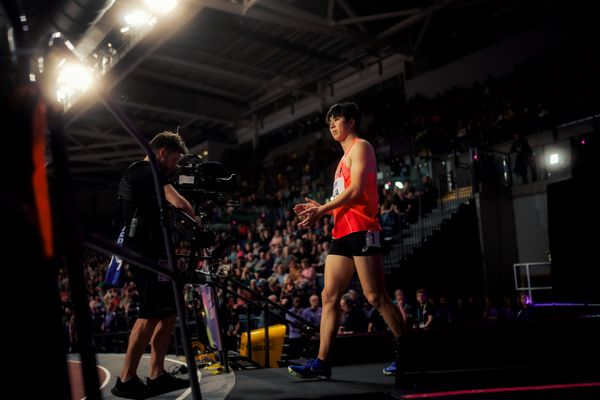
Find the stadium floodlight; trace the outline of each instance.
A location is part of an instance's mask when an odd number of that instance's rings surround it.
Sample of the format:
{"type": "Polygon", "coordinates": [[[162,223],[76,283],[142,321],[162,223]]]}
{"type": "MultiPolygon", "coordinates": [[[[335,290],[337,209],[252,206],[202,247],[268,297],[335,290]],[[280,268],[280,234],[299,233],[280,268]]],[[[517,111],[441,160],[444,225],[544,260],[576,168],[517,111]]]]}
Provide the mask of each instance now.
{"type": "Polygon", "coordinates": [[[93,71],[88,67],[80,63],[65,62],[64,60],[58,65],[58,74],[56,84],[56,90],[57,100],[62,103],[69,105],[74,96],[80,95],[89,89],[92,85],[94,80],[93,71]]]}
{"type": "Polygon", "coordinates": [[[164,15],[168,13],[174,9],[178,4],[177,0],[145,0],[145,4],[147,5],[149,9],[156,13],[164,15]]]}
{"type": "Polygon", "coordinates": [[[131,27],[139,27],[152,23],[150,22],[156,19],[152,15],[145,11],[141,10],[136,10],[124,15],[124,19],[127,25],[131,27]]]}

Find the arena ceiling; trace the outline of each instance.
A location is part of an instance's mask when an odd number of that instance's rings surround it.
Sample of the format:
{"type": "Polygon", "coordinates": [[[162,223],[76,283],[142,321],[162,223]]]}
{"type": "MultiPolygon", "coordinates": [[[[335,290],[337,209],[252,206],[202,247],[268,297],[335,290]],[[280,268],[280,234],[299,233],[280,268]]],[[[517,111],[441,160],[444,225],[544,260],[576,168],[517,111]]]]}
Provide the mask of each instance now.
{"type": "MultiPolygon", "coordinates": [[[[121,108],[139,129],[149,137],[162,130],[179,130],[191,147],[197,149],[207,140],[241,143],[315,111],[323,109],[341,97],[347,97],[385,79],[402,74],[407,60],[414,67],[428,62],[430,67],[445,60],[439,59],[461,38],[460,43],[469,45],[454,49],[453,55],[481,46],[499,33],[491,27],[505,25],[506,19],[531,21],[538,9],[537,1],[449,0],[418,1],[414,0],[181,0],[169,14],[158,17],[151,27],[127,27],[124,17],[144,1],[116,0],[81,37],[74,38],[77,55],[88,65],[96,65],[97,85],[121,108]]],[[[93,85],[84,96],[75,102],[63,115],[74,172],[82,174],[106,171],[119,171],[128,163],[142,155],[139,148],[94,93],[93,85]]],[[[43,25],[51,7],[69,8],[75,0],[48,2],[45,7],[34,1],[24,1],[20,4],[32,25],[43,25]]]]}

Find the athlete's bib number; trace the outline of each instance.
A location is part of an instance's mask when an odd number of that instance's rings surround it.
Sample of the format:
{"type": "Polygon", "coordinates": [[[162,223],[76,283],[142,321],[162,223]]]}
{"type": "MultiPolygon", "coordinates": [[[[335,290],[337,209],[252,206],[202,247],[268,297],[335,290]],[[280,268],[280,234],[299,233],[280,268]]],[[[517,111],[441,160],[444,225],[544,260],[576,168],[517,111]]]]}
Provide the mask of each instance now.
{"type": "Polygon", "coordinates": [[[335,180],[333,186],[333,193],[331,199],[332,200],[334,199],[342,193],[343,193],[345,189],[345,185],[343,176],[341,176],[336,179],[335,180]]]}

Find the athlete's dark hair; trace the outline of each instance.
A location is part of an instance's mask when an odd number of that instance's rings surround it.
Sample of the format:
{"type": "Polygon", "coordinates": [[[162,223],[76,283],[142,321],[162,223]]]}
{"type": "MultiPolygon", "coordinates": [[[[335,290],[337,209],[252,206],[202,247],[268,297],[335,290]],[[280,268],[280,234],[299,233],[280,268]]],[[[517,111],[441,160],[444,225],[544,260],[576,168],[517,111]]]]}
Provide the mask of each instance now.
{"type": "Polygon", "coordinates": [[[329,123],[332,118],[340,116],[344,116],[348,122],[353,118],[355,121],[355,130],[359,128],[361,120],[361,114],[357,105],[357,104],[350,102],[341,102],[333,105],[329,110],[326,116],[326,123],[330,124],[329,123]]]}

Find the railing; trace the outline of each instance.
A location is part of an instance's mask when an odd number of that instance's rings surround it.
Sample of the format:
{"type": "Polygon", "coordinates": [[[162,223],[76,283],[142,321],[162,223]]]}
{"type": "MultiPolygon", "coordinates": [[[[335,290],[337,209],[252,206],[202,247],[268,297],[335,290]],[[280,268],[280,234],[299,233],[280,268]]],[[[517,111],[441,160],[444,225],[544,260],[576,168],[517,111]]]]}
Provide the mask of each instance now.
{"type": "MultiPolygon", "coordinates": [[[[247,321],[245,334],[247,335],[247,357],[251,359],[252,350],[251,335],[252,328],[250,322],[252,318],[252,308],[261,311],[264,330],[265,344],[265,367],[270,368],[269,341],[269,326],[271,320],[277,321],[278,320],[288,325],[291,325],[299,329],[307,337],[312,337],[320,330],[314,325],[300,316],[290,311],[280,304],[274,302],[236,279],[229,277],[224,277],[224,281],[215,283],[223,290],[223,304],[226,304],[226,298],[227,294],[240,298],[246,302],[246,315],[247,321]],[[249,296],[245,296],[236,291],[229,288],[230,283],[255,297],[253,301],[249,296]],[[292,316],[292,320],[286,319],[286,315],[292,316]]],[[[226,324],[228,321],[222,321],[226,324]]]]}
{"type": "Polygon", "coordinates": [[[551,262],[536,262],[534,263],[519,263],[513,265],[515,284],[515,289],[518,291],[527,291],[530,299],[533,301],[533,291],[540,290],[552,290],[551,267],[551,262]]]}
{"type": "MultiPolygon", "coordinates": [[[[424,193],[415,197],[417,212],[417,221],[403,221],[397,232],[385,232],[384,241],[386,251],[384,258],[385,271],[389,273],[393,268],[397,268],[402,260],[409,256],[431,236],[435,230],[440,228],[444,220],[451,218],[458,210],[460,205],[473,197],[473,187],[472,172],[469,165],[457,162],[447,167],[446,162],[438,159],[433,159],[432,163],[439,163],[439,167],[449,171],[438,175],[437,180],[433,186],[434,193],[424,193]]],[[[431,169],[436,170],[435,166],[431,169]]]]}

